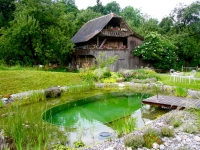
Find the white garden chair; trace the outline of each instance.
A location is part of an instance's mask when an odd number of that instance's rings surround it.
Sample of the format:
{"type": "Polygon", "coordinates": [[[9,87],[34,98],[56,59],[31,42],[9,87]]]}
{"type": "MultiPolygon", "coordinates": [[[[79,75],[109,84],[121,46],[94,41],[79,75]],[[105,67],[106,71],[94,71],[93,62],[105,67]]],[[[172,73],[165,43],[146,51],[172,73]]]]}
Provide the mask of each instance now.
{"type": "Polygon", "coordinates": [[[190,83],[193,78],[194,82],[196,82],[195,79],[195,77],[194,77],[196,73],[196,70],[192,70],[190,73],[189,77],[188,75],[189,83],[190,83]]]}
{"type": "Polygon", "coordinates": [[[196,70],[192,70],[189,75],[184,75],[186,76],[183,75],[179,76],[182,82],[184,78],[185,79],[189,79],[188,80],[190,84],[192,79],[195,81],[193,82],[197,82],[195,80],[195,77],[194,77],[196,73],[196,70]]]}

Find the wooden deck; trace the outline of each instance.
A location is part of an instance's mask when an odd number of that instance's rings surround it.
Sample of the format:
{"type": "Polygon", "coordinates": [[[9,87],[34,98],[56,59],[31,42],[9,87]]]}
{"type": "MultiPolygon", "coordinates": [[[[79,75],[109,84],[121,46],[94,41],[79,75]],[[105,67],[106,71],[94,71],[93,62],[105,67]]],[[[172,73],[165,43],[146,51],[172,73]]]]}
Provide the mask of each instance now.
{"type": "Polygon", "coordinates": [[[174,109],[178,108],[182,109],[187,108],[200,108],[200,100],[198,99],[194,99],[184,98],[172,96],[166,96],[158,95],[158,97],[157,99],[157,95],[156,95],[152,97],[150,97],[142,101],[143,104],[146,104],[160,106],[166,108],[170,108],[174,109]]]}

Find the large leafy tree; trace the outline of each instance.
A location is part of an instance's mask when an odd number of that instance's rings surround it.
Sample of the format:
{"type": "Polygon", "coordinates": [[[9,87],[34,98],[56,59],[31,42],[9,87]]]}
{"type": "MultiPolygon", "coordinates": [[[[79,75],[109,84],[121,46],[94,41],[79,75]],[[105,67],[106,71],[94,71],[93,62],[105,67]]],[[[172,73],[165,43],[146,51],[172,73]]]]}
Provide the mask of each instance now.
{"type": "Polygon", "coordinates": [[[137,28],[143,23],[144,17],[142,15],[141,11],[138,9],[136,9],[131,6],[129,6],[125,7],[123,10],[122,8],[121,15],[131,27],[133,27],[137,28]]]}
{"type": "Polygon", "coordinates": [[[172,36],[172,38],[178,48],[177,53],[182,63],[182,65],[185,65],[190,66],[192,62],[195,66],[200,64],[199,59],[196,59],[200,57],[200,9],[200,2],[198,1],[197,1],[192,3],[192,4],[187,6],[182,4],[178,7],[174,9],[172,13],[172,17],[174,25],[172,36]]]}
{"type": "Polygon", "coordinates": [[[109,3],[104,7],[104,14],[106,15],[110,13],[114,13],[119,15],[121,10],[120,5],[115,1],[113,1],[109,3]]]}
{"type": "Polygon", "coordinates": [[[87,8],[90,9],[95,12],[103,14],[104,12],[104,6],[103,6],[101,1],[99,0],[97,0],[96,3],[96,5],[91,7],[91,6],[87,8]]]}
{"type": "Polygon", "coordinates": [[[88,21],[101,16],[101,14],[96,12],[95,12],[89,8],[88,9],[80,11],[77,15],[75,22],[76,24],[76,30],[79,30],[87,21],[88,23],[88,21]]]}
{"type": "Polygon", "coordinates": [[[8,64],[11,61],[15,61],[17,60],[24,64],[35,65],[39,63],[46,63],[50,60],[57,58],[60,58],[68,53],[73,49],[73,45],[70,39],[73,33],[73,26],[71,22],[71,16],[64,13],[63,7],[60,7],[61,3],[52,2],[51,0],[22,0],[17,3],[15,15],[15,19],[10,22],[10,26],[1,30],[2,35],[0,39],[0,51],[1,57],[5,59],[8,64]]]}
{"type": "Polygon", "coordinates": [[[172,42],[162,36],[162,35],[155,32],[150,32],[149,34],[145,36],[145,39],[141,46],[136,47],[135,51],[133,51],[133,55],[141,57],[143,60],[147,60],[157,69],[167,69],[174,68],[176,63],[177,57],[175,52],[176,48],[172,42]]]}
{"type": "Polygon", "coordinates": [[[15,10],[15,6],[14,4],[15,0],[0,0],[0,28],[8,24],[8,22],[12,20],[13,18],[13,13],[15,10]]]}

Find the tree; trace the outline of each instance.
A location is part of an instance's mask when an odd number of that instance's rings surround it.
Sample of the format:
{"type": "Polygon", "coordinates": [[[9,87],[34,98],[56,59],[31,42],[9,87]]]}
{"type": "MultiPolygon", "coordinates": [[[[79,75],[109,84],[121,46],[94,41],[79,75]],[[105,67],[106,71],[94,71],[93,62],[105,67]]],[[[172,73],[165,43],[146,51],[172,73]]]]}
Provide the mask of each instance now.
{"type": "Polygon", "coordinates": [[[9,21],[13,20],[13,13],[15,10],[15,6],[14,4],[15,0],[0,0],[0,28],[8,24],[9,21]]]}
{"type": "Polygon", "coordinates": [[[173,26],[173,22],[171,18],[169,17],[164,17],[159,24],[159,26],[161,29],[162,34],[165,34],[169,32],[173,26]]]}
{"type": "Polygon", "coordinates": [[[104,6],[103,6],[101,1],[99,0],[97,0],[96,3],[96,5],[92,7],[88,7],[88,9],[90,9],[95,12],[103,14],[104,12],[104,6]]]}
{"type": "Polygon", "coordinates": [[[88,21],[101,16],[101,14],[93,11],[90,9],[85,9],[87,10],[83,10],[78,13],[75,21],[76,25],[76,31],[80,29],[87,21],[88,23],[88,21]]]}
{"type": "Polygon", "coordinates": [[[158,25],[158,20],[153,18],[148,18],[146,17],[138,28],[136,32],[138,32],[140,35],[145,36],[148,34],[150,33],[148,32],[156,32],[160,33],[160,27],[158,25]]]}
{"type": "Polygon", "coordinates": [[[131,27],[133,27],[138,28],[142,23],[144,19],[142,15],[142,14],[139,9],[135,9],[131,6],[129,6],[125,7],[121,12],[121,15],[131,27]]]}
{"type": "Polygon", "coordinates": [[[156,69],[167,69],[174,68],[176,64],[177,57],[175,52],[176,48],[173,43],[169,40],[163,37],[162,35],[155,32],[150,32],[145,38],[145,39],[141,46],[136,47],[135,51],[133,51],[133,55],[141,57],[143,60],[147,60],[151,62],[156,69]]]}
{"type": "Polygon", "coordinates": [[[120,13],[120,9],[121,11],[120,5],[115,1],[113,1],[109,3],[104,7],[104,14],[106,15],[110,13],[114,13],[119,15],[120,13]]]}
{"type": "Polygon", "coordinates": [[[63,7],[57,7],[61,5],[52,1],[50,0],[22,0],[16,5],[15,19],[10,22],[10,27],[1,29],[2,34],[3,34],[0,38],[0,51],[1,57],[5,59],[7,63],[18,60],[25,65],[36,65],[39,63],[46,63],[50,60],[54,59],[61,58],[60,56],[65,55],[73,49],[73,45],[70,40],[72,36],[74,28],[71,22],[71,15],[66,15],[64,12],[63,7]]]}
{"type": "Polygon", "coordinates": [[[175,8],[172,13],[172,17],[174,25],[173,29],[174,33],[172,33],[172,38],[178,48],[177,53],[181,62],[184,63],[181,65],[187,65],[188,68],[192,62],[195,66],[200,64],[200,62],[196,59],[200,57],[200,9],[200,1],[195,1],[197,2],[194,2],[190,5],[186,5],[180,4],[179,7],[175,8]]]}

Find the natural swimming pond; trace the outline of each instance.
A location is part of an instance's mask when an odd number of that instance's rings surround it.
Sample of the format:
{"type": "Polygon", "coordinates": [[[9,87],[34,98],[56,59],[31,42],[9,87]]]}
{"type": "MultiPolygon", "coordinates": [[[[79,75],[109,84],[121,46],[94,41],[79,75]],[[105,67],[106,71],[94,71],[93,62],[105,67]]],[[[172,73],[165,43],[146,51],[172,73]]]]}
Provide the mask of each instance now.
{"type": "MultiPolygon", "coordinates": [[[[100,135],[106,132],[113,133],[115,129],[110,123],[116,120],[119,120],[128,116],[140,117],[137,119],[141,122],[141,112],[139,111],[141,107],[141,101],[149,96],[144,94],[136,93],[117,93],[113,92],[115,93],[110,93],[98,95],[63,104],[52,108],[46,111],[43,115],[43,119],[48,122],[55,125],[63,127],[68,127],[72,129],[77,129],[76,133],[74,132],[69,133],[70,139],[75,139],[79,136],[83,136],[81,138],[84,142],[93,141],[97,141],[103,139],[100,135]]],[[[140,127],[145,126],[140,123],[139,125],[140,127]]]]}

